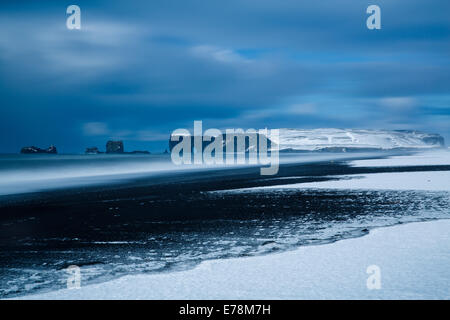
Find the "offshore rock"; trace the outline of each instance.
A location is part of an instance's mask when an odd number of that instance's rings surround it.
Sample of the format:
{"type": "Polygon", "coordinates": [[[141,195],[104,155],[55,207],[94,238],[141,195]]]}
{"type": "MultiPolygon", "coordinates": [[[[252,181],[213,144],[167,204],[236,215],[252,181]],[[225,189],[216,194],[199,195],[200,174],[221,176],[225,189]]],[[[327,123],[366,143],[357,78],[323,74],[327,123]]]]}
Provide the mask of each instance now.
{"type": "Polygon", "coordinates": [[[107,142],[106,147],[106,153],[119,154],[125,153],[124,152],[124,148],[123,141],[119,140],[120,141],[113,141],[111,140],[107,142]]]}
{"type": "Polygon", "coordinates": [[[42,149],[38,147],[33,146],[25,147],[22,148],[21,151],[22,154],[57,154],[57,150],[55,146],[51,145],[50,147],[46,149],[42,149]]]}

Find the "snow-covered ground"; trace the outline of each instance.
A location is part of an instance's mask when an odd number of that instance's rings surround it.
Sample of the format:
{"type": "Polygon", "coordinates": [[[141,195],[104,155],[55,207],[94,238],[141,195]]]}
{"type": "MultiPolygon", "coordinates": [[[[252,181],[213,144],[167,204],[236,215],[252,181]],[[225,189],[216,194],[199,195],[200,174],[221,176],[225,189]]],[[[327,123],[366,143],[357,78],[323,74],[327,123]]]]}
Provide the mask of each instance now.
{"type": "Polygon", "coordinates": [[[400,156],[394,156],[388,157],[384,159],[372,159],[350,161],[350,165],[356,167],[378,167],[401,166],[409,166],[450,165],[450,149],[439,149],[437,150],[431,150],[427,152],[421,152],[416,154],[400,156]]]}
{"type": "Polygon", "coordinates": [[[280,150],[286,149],[315,151],[326,148],[365,148],[385,150],[399,148],[417,149],[426,148],[438,148],[443,146],[444,142],[443,138],[437,134],[432,134],[416,131],[403,131],[348,129],[322,128],[324,129],[317,129],[306,130],[298,129],[279,129],[280,136],[279,137],[280,150]]]}
{"type": "Polygon", "coordinates": [[[422,172],[405,172],[365,174],[359,175],[329,176],[333,178],[338,178],[341,180],[335,180],[305,183],[287,184],[281,185],[228,190],[224,192],[256,192],[276,190],[287,189],[322,189],[371,190],[415,190],[438,191],[450,191],[450,171],[424,171],[422,172]]]}
{"type": "MultiPolygon", "coordinates": [[[[301,183],[249,188],[236,189],[223,191],[218,192],[259,192],[264,190],[295,189],[306,188],[311,189],[344,189],[353,190],[357,189],[374,190],[415,190],[438,191],[450,191],[450,171],[414,171],[412,172],[393,172],[366,174],[348,175],[328,176],[336,180],[305,183],[301,183]]],[[[450,151],[446,150],[434,150],[430,151],[420,152],[412,155],[398,156],[393,156],[382,159],[374,159],[356,160],[348,162],[351,166],[362,167],[396,167],[421,166],[444,165],[450,165],[450,151]]]]}
{"type": "Polygon", "coordinates": [[[32,296],[24,297],[28,299],[450,299],[450,220],[433,221],[407,224],[372,230],[367,236],[339,241],[331,244],[302,247],[294,251],[257,257],[207,261],[191,270],[151,275],[128,276],[109,282],[82,287],[78,289],[68,289],[32,296]],[[369,278],[373,280],[376,275],[367,271],[369,267],[379,270],[380,289],[368,289],[367,282],[369,278]]]}

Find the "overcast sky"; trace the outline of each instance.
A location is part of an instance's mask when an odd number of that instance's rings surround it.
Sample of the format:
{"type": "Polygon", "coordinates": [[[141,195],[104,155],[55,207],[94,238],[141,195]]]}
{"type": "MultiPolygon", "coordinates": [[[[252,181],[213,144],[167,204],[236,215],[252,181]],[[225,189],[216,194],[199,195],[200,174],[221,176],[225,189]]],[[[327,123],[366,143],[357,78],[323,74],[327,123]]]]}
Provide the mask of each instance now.
{"type": "Polygon", "coordinates": [[[107,139],[123,139],[127,149],[165,150],[170,132],[178,128],[192,128],[194,120],[203,120],[204,127],[229,128],[313,128],[324,127],[390,129],[414,129],[442,134],[450,145],[450,1],[398,0],[394,1],[326,0],[225,0],[72,1],[2,1],[0,5],[0,152],[18,152],[22,146],[35,145],[42,147],[55,144],[61,152],[83,152],[85,147],[98,146],[103,150],[107,139]],[[66,26],[66,7],[76,3],[81,9],[81,30],[68,30],[66,26]],[[372,3],[381,7],[381,30],[368,30],[366,26],[366,9],[372,3]]]}

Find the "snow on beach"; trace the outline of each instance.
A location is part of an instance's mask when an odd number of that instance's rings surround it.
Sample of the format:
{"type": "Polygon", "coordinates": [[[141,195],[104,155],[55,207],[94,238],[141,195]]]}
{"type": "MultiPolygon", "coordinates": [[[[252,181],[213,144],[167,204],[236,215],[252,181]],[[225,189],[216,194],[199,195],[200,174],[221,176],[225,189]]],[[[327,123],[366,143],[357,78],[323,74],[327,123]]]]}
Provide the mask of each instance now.
{"type": "Polygon", "coordinates": [[[377,167],[400,166],[409,166],[450,165],[450,150],[446,149],[441,149],[425,152],[421,152],[416,154],[400,156],[393,156],[382,159],[368,159],[351,161],[349,165],[356,167],[377,167]]]}
{"type": "Polygon", "coordinates": [[[359,175],[329,176],[335,178],[339,178],[340,180],[323,181],[319,182],[301,183],[261,187],[237,189],[224,191],[227,192],[255,192],[288,189],[327,189],[366,190],[413,190],[436,191],[450,191],[450,171],[425,171],[421,172],[381,173],[359,175]]]}
{"type": "Polygon", "coordinates": [[[21,297],[27,299],[450,299],[450,275],[448,267],[450,263],[450,220],[431,221],[407,224],[371,230],[367,236],[339,241],[331,244],[301,247],[293,251],[256,257],[206,261],[191,270],[150,275],[126,276],[109,282],[82,287],[78,289],[67,289],[31,296],[21,297]],[[367,280],[370,276],[366,269],[374,264],[380,269],[381,289],[368,289],[367,280]]]}
{"type": "MultiPolygon", "coordinates": [[[[436,191],[450,191],[450,171],[415,171],[411,172],[393,172],[366,174],[342,175],[328,176],[334,180],[305,183],[300,183],[280,185],[237,189],[221,191],[219,192],[255,192],[288,189],[339,189],[356,190],[360,189],[371,190],[413,190],[436,191]]],[[[369,159],[349,161],[349,165],[359,167],[389,167],[398,166],[402,167],[415,166],[450,165],[450,151],[444,150],[421,152],[413,155],[395,156],[379,159],[369,159]]]]}

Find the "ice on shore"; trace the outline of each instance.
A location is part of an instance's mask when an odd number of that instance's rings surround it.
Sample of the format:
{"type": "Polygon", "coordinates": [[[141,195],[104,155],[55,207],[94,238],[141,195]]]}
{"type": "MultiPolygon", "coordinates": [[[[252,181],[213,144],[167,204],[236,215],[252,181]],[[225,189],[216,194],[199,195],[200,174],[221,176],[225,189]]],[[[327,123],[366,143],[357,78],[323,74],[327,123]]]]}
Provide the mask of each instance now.
{"type": "Polygon", "coordinates": [[[128,276],[108,282],[69,290],[67,289],[23,298],[30,299],[450,299],[450,293],[450,220],[437,220],[376,229],[372,230],[368,236],[343,240],[330,244],[315,246],[305,246],[293,251],[257,257],[207,261],[192,270],[151,275],[128,276]],[[368,289],[367,279],[372,275],[367,273],[368,266],[376,266],[380,271],[380,289],[368,289]]]}

